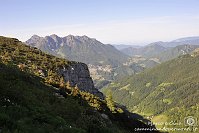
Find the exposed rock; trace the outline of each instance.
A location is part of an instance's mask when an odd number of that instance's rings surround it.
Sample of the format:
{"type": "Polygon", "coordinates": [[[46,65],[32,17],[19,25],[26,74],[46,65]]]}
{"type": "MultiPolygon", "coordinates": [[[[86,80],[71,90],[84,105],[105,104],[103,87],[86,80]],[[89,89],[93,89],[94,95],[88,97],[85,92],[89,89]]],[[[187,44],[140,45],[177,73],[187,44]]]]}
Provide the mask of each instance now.
{"type": "Polygon", "coordinates": [[[84,91],[89,92],[103,99],[103,94],[97,90],[94,86],[94,84],[92,78],[90,77],[90,73],[86,64],[82,63],[71,63],[68,67],[64,69],[60,69],[60,74],[63,75],[64,79],[67,83],[68,80],[70,84],[73,88],[76,84],[80,90],[84,91]]]}
{"type": "Polygon", "coordinates": [[[100,115],[105,119],[109,120],[109,119],[108,115],[107,115],[103,113],[103,114],[100,115]]]}

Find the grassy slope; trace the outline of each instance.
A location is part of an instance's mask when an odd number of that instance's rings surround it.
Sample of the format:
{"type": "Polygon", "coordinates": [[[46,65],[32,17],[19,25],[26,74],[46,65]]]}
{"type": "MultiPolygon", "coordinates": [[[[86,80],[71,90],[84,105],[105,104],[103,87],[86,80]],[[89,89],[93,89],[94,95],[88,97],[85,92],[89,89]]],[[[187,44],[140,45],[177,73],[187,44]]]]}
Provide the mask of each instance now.
{"type": "Polygon", "coordinates": [[[1,64],[0,69],[1,69],[0,78],[0,97],[1,101],[0,106],[0,126],[4,132],[36,132],[34,133],[41,132],[72,132],[84,132],[84,130],[80,128],[76,128],[76,120],[78,119],[88,106],[84,108],[79,105],[77,100],[76,100],[71,97],[67,97],[67,99],[59,99],[55,97],[54,93],[52,88],[45,85],[41,83],[39,78],[23,73],[18,70],[1,64]],[[72,128],[69,127],[72,126],[72,128]]]}

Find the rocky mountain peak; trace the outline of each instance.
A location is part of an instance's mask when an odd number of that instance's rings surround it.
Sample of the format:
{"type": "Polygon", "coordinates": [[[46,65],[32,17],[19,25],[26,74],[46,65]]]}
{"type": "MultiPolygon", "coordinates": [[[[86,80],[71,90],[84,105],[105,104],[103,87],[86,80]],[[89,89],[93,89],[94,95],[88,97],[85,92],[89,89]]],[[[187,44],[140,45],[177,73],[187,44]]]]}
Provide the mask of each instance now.
{"type": "Polygon", "coordinates": [[[60,40],[61,38],[55,34],[53,34],[49,36],[51,37],[51,38],[55,40],[60,40]]]}
{"type": "Polygon", "coordinates": [[[75,36],[73,35],[69,35],[65,37],[70,40],[74,40],[75,38],[75,36]]]}
{"type": "Polygon", "coordinates": [[[31,39],[37,39],[41,38],[41,37],[35,34],[35,35],[32,36],[31,39]]]}
{"type": "Polygon", "coordinates": [[[37,47],[41,47],[37,44],[40,44],[44,39],[44,38],[37,35],[33,35],[31,38],[26,41],[26,43],[30,45],[30,46],[37,47]],[[39,43],[36,43],[37,42],[39,43]]]}
{"type": "Polygon", "coordinates": [[[85,35],[82,36],[80,36],[78,37],[84,40],[92,41],[96,40],[85,35]]]}
{"type": "Polygon", "coordinates": [[[38,41],[42,39],[44,37],[41,37],[37,35],[33,35],[28,41],[38,41]]]}

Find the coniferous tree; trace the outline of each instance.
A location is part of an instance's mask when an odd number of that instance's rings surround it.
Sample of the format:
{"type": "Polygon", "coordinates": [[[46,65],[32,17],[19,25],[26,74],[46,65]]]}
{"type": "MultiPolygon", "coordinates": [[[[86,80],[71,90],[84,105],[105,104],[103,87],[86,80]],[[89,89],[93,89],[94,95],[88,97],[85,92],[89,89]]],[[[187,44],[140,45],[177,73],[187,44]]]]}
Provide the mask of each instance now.
{"type": "Polygon", "coordinates": [[[115,104],[112,97],[112,93],[109,91],[106,98],[107,106],[109,107],[110,111],[115,112],[115,104]]]}

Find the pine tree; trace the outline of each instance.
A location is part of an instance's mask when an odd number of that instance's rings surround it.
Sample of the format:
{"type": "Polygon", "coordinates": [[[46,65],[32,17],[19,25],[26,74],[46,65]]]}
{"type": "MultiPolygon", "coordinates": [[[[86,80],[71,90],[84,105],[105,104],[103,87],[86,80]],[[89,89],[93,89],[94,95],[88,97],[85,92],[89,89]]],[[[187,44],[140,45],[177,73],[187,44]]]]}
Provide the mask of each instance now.
{"type": "Polygon", "coordinates": [[[53,73],[52,70],[48,70],[46,80],[47,83],[51,84],[53,81],[53,76],[52,78],[53,73]]]}
{"type": "Polygon", "coordinates": [[[65,86],[65,82],[63,77],[60,78],[60,84],[59,82],[60,88],[64,88],[65,86]]]}
{"type": "Polygon", "coordinates": [[[73,96],[77,96],[79,93],[79,89],[77,85],[75,85],[75,86],[72,90],[72,94],[73,96]]]}
{"type": "Polygon", "coordinates": [[[115,104],[113,100],[111,91],[110,90],[107,94],[106,100],[108,108],[111,110],[109,111],[115,112],[115,104]]]}

